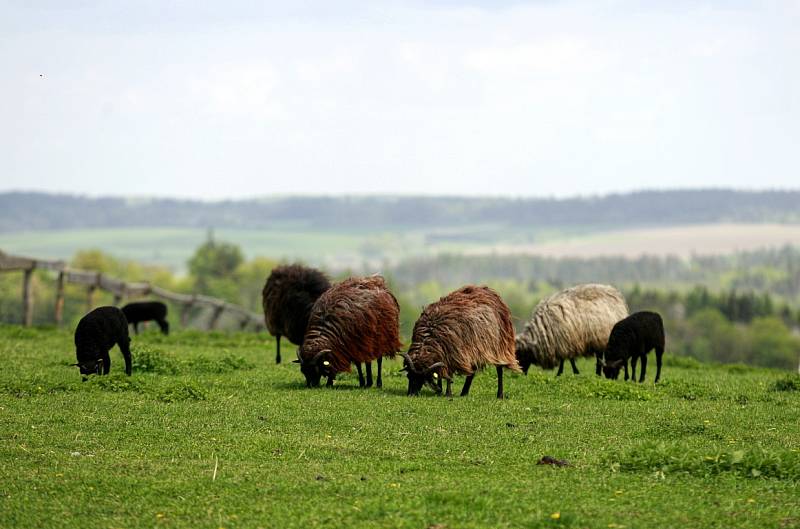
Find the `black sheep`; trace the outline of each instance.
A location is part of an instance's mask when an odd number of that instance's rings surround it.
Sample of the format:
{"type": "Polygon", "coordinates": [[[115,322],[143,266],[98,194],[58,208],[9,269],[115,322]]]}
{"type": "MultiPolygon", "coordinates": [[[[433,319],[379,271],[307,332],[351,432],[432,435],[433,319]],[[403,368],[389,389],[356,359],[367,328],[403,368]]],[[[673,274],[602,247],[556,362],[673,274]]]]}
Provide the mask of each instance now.
{"type": "Polygon", "coordinates": [[[657,368],[655,382],[659,382],[665,343],[665,336],[662,318],[659,314],[654,312],[642,311],[633,314],[617,322],[612,329],[606,349],[603,370],[607,379],[618,379],[620,369],[624,366],[625,380],[629,380],[627,362],[630,357],[632,370],[631,378],[635,380],[637,359],[641,358],[641,370],[639,382],[643,382],[646,374],[647,358],[649,351],[655,349],[657,368]]]}
{"type": "Polygon", "coordinates": [[[109,353],[110,349],[117,343],[124,357],[126,374],[131,376],[131,355],[129,347],[130,340],[128,330],[128,323],[124,314],[119,308],[111,306],[103,306],[95,309],[84,316],[79,322],[75,331],[74,339],[76,348],[77,365],[80,369],[81,375],[98,374],[109,374],[111,363],[109,353]]]}
{"type": "Polygon", "coordinates": [[[302,346],[312,307],[319,297],[331,287],[330,282],[326,275],[319,270],[296,264],[279,266],[273,269],[265,284],[262,293],[262,304],[267,329],[277,340],[276,364],[281,362],[280,347],[281,336],[286,336],[294,345],[302,346]]]}
{"type": "Polygon", "coordinates": [[[167,307],[164,303],[156,301],[147,301],[145,302],[134,302],[126,304],[122,309],[127,319],[128,323],[133,325],[134,331],[138,335],[138,323],[143,322],[155,320],[164,336],[169,334],[169,324],[166,319],[167,313],[167,307]]]}

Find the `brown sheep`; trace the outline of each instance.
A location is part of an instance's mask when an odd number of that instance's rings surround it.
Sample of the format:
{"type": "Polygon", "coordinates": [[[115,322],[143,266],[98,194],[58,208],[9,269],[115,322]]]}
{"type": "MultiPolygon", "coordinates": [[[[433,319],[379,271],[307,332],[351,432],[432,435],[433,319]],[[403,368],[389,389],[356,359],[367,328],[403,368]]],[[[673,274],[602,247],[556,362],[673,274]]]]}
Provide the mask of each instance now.
{"type": "Polygon", "coordinates": [[[503,366],[515,371],[521,371],[514,354],[514,330],[510,310],[498,294],[488,287],[471,285],[460,288],[426,307],[414,326],[412,343],[407,354],[401,354],[405,359],[404,368],[409,379],[408,395],[417,395],[426,382],[436,393],[441,393],[441,379],[447,380],[446,396],[451,396],[452,375],[458,373],[466,375],[466,380],[460,396],[468,395],[475,372],[486,365],[496,365],[498,382],[497,398],[503,398],[503,366]]]}
{"type": "Polygon", "coordinates": [[[382,386],[381,369],[383,356],[393,357],[402,345],[399,339],[399,306],[396,299],[387,288],[383,277],[376,276],[350,278],[333,286],[317,300],[312,309],[303,343],[298,349],[296,363],[300,363],[308,387],[319,386],[321,376],[327,377],[327,386],[332,386],[337,373],[350,371],[350,364],[355,363],[359,372],[359,383],[363,388],[364,384],[360,363],[367,363],[367,388],[372,385],[371,360],[377,360],[378,366],[377,388],[382,386]]]}
{"type": "Polygon", "coordinates": [[[557,293],[541,301],[535,308],[531,319],[516,339],[516,357],[526,375],[531,364],[538,365],[544,369],[552,369],[558,364],[558,376],[562,375],[565,359],[570,361],[574,374],[579,374],[575,361],[577,357],[594,355],[596,359],[596,374],[600,375],[601,363],[600,359],[606,347],[611,330],[615,323],[628,315],[628,307],[622,294],[611,286],[599,284],[587,284],[576,286],[557,293]]]}
{"type": "Polygon", "coordinates": [[[262,291],[262,303],[266,326],[271,335],[276,336],[276,363],[281,363],[280,344],[283,335],[296,345],[302,344],[312,307],[319,297],[330,288],[330,282],[325,274],[318,270],[297,264],[279,266],[273,269],[268,278],[262,291]]]}

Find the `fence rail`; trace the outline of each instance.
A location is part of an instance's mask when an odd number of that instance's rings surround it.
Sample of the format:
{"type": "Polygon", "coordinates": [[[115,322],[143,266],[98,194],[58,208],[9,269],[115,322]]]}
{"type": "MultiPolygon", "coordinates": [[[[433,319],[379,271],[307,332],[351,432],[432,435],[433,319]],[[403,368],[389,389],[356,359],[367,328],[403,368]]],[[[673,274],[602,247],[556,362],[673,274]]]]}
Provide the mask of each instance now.
{"type": "Polygon", "coordinates": [[[34,270],[46,270],[59,273],[56,280],[55,323],[59,326],[62,322],[65,293],[64,288],[66,283],[82,285],[87,288],[87,312],[94,307],[94,295],[97,289],[111,293],[114,297],[114,304],[119,305],[123,299],[140,297],[150,295],[181,306],[181,324],[185,326],[188,322],[189,314],[193,308],[211,308],[211,316],[205,327],[209,330],[216,328],[222,315],[226,313],[237,321],[241,329],[252,328],[259,331],[265,327],[262,315],[217,298],[196,294],[175,293],[145,282],[126,282],[99,272],[69,268],[64,261],[50,261],[6,254],[0,250],[0,273],[19,271],[23,272],[22,304],[22,325],[31,326],[33,319],[33,304],[32,279],[34,270]]]}

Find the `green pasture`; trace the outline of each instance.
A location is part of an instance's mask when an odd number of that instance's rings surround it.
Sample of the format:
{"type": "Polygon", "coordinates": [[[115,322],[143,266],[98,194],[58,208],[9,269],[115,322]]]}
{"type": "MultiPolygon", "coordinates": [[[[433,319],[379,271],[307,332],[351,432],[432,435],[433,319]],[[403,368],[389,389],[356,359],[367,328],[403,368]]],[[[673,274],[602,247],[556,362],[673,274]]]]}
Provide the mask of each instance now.
{"type": "MultiPolygon", "coordinates": [[[[489,224],[483,225],[477,224],[454,227],[408,228],[400,226],[384,227],[366,226],[362,229],[338,230],[283,224],[277,224],[267,229],[214,229],[216,239],[240,245],[248,258],[259,256],[288,260],[299,259],[313,264],[336,268],[356,267],[366,263],[381,263],[386,260],[395,261],[405,258],[447,252],[461,252],[501,243],[529,243],[535,240],[549,240],[560,237],[560,232],[552,230],[534,232],[529,228],[489,224]]],[[[146,228],[126,228],[30,231],[13,233],[0,233],[0,247],[4,252],[48,259],[69,259],[79,250],[98,247],[114,257],[167,266],[178,272],[185,270],[186,262],[207,237],[207,229],[150,227],[146,228]]]]}
{"type": "MultiPolygon", "coordinates": [[[[112,374],[82,383],[75,367],[71,332],[0,325],[0,527],[5,528],[221,528],[391,527],[423,529],[549,527],[599,528],[732,527],[800,527],[800,378],[789,373],[736,366],[720,367],[668,356],[660,385],[653,386],[654,364],[645,385],[596,379],[589,359],[579,363],[584,374],[555,377],[551,371],[506,376],[506,400],[496,400],[494,370],[479,373],[467,398],[405,397],[405,380],[396,361],[388,363],[383,389],[358,389],[355,375],[343,375],[333,388],[306,389],[296,364],[274,365],[274,341],[263,334],[180,331],[166,338],[151,330],[133,338],[134,376],[125,377],[120,353],[112,350],[112,374]],[[569,461],[569,466],[536,465],[546,455],[569,461]]],[[[284,358],[291,359],[294,353],[287,345],[284,358]]]]}

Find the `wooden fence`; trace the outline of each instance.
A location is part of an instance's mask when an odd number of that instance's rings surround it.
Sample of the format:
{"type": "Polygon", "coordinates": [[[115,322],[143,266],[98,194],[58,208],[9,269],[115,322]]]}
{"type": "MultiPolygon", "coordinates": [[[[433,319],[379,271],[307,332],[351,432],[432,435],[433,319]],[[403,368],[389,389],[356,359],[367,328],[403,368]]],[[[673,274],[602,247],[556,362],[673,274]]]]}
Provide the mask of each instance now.
{"type": "Polygon", "coordinates": [[[99,272],[74,269],[69,267],[62,261],[50,261],[10,255],[0,251],[0,273],[18,271],[23,271],[22,306],[22,324],[27,327],[33,324],[33,305],[32,278],[34,270],[49,270],[57,273],[54,319],[57,326],[62,324],[65,294],[64,288],[67,283],[83,285],[87,288],[86,311],[90,311],[94,306],[94,295],[98,289],[113,294],[113,305],[120,305],[125,298],[151,296],[171,302],[181,307],[180,319],[183,326],[187,326],[190,311],[195,308],[207,308],[211,310],[211,315],[205,326],[208,331],[216,328],[224,312],[238,322],[241,329],[251,328],[257,331],[265,328],[263,315],[252,312],[240,306],[229,303],[223,300],[203,295],[175,293],[144,282],[127,282],[106,276],[99,272]]]}

